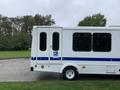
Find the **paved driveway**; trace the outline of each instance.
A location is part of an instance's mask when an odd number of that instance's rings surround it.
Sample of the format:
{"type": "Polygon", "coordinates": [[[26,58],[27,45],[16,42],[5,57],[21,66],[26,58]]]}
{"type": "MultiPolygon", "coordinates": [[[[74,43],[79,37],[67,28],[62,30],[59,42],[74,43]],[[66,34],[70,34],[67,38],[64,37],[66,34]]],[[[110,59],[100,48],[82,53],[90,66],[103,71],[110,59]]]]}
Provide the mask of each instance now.
{"type": "MultiPolygon", "coordinates": [[[[0,60],[0,82],[13,81],[34,81],[49,80],[55,80],[53,79],[57,80],[60,79],[60,74],[54,73],[48,73],[34,72],[36,71],[32,72],[30,70],[30,60],[28,59],[13,59],[11,60],[0,60]]],[[[80,75],[80,78],[78,79],[85,80],[105,80],[103,79],[112,80],[110,79],[115,80],[120,80],[120,75],[106,75],[108,76],[104,75],[80,75]]]]}
{"type": "Polygon", "coordinates": [[[59,74],[53,73],[55,74],[51,73],[47,73],[33,72],[30,71],[30,60],[28,59],[14,59],[12,60],[0,60],[0,80],[1,82],[8,81],[34,81],[46,79],[46,80],[51,79],[59,79],[59,74]]]}

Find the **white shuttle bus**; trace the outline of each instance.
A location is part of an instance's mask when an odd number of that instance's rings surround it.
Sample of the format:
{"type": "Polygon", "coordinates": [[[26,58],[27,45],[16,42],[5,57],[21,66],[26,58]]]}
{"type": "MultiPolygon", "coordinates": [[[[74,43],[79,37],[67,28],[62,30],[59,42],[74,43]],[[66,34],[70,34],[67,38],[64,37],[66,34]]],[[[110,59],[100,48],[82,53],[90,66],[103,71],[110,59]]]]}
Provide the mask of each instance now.
{"type": "Polygon", "coordinates": [[[101,74],[116,75],[120,74],[120,27],[85,27],[69,28],[53,26],[34,26],[33,29],[32,36],[32,40],[31,59],[31,71],[53,72],[61,73],[62,74],[64,79],[72,80],[77,78],[79,74],[101,74]]]}

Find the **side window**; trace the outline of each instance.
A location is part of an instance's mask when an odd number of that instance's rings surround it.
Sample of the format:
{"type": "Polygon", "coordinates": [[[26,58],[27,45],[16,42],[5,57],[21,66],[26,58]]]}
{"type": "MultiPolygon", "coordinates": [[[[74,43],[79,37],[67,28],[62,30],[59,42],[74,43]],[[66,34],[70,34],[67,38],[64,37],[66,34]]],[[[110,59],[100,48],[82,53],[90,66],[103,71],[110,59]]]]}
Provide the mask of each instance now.
{"type": "Polygon", "coordinates": [[[73,36],[73,50],[76,51],[91,51],[91,33],[74,33],[73,36]]]}
{"type": "Polygon", "coordinates": [[[41,51],[45,51],[46,49],[46,45],[47,47],[46,43],[47,45],[47,34],[45,32],[41,32],[40,35],[40,49],[41,51]]]}
{"type": "Polygon", "coordinates": [[[59,33],[58,32],[54,32],[52,38],[52,49],[55,51],[59,50],[59,33]]]}
{"type": "Polygon", "coordinates": [[[109,33],[94,33],[93,36],[93,51],[100,52],[106,52],[111,51],[111,34],[109,33]]]}

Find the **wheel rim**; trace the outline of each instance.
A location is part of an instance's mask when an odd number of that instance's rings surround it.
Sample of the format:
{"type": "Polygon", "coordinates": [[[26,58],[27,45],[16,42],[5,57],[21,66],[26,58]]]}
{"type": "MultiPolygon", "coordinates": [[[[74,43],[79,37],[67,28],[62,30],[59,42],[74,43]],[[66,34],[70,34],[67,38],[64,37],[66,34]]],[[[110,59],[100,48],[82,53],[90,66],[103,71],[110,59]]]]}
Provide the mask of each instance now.
{"type": "Polygon", "coordinates": [[[72,70],[67,70],[66,73],[66,77],[69,79],[73,79],[75,75],[75,72],[72,70]]]}

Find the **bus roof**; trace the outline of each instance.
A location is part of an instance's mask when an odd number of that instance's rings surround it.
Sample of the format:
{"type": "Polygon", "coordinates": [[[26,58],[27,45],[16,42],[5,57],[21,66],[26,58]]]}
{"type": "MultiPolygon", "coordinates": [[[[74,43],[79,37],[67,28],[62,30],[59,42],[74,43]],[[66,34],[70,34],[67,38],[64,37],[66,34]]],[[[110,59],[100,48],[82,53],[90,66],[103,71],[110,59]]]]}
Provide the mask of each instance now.
{"type": "Polygon", "coordinates": [[[120,31],[120,27],[99,27],[93,26],[95,27],[91,26],[87,26],[73,27],[67,27],[53,26],[35,26],[32,28],[63,28],[63,30],[109,30],[120,31]]]}

